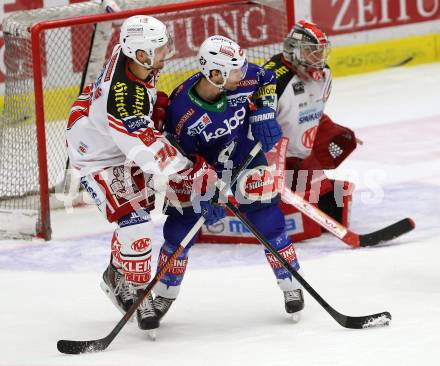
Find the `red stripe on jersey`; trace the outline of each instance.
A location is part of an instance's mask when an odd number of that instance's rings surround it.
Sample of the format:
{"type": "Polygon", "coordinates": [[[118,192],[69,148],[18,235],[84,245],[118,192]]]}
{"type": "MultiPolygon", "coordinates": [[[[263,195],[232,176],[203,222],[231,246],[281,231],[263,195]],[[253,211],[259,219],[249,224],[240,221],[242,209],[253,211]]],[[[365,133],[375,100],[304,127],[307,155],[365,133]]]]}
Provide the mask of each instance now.
{"type": "Polygon", "coordinates": [[[122,127],[124,127],[124,126],[121,120],[120,120],[116,118],[110,114],[107,114],[107,116],[108,120],[122,127]]]}
{"type": "Polygon", "coordinates": [[[67,127],[66,127],[68,130],[72,128],[75,123],[80,119],[88,115],[84,110],[73,110],[70,115],[68,120],[67,127]]]}
{"type": "Polygon", "coordinates": [[[125,134],[132,137],[136,137],[137,139],[138,135],[136,134],[134,134],[127,131],[127,130],[120,127],[116,125],[115,125],[111,122],[110,121],[109,126],[117,131],[125,134]]]}

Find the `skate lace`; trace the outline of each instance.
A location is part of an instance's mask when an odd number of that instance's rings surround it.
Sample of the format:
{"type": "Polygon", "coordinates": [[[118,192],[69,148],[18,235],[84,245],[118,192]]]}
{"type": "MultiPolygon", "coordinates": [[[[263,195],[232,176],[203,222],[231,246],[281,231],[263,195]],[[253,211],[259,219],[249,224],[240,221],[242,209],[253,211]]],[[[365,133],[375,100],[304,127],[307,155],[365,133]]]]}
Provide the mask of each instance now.
{"type": "Polygon", "coordinates": [[[123,301],[131,300],[133,298],[132,291],[131,291],[129,283],[127,283],[124,276],[118,273],[116,276],[116,281],[117,283],[114,292],[115,296],[119,296],[121,297],[123,301]]]}
{"type": "Polygon", "coordinates": [[[155,312],[153,303],[153,299],[150,293],[142,302],[139,307],[138,310],[142,318],[147,317],[155,316],[155,312]]]}
{"type": "Polygon", "coordinates": [[[154,300],[154,305],[155,309],[161,311],[159,312],[164,312],[169,309],[169,308],[174,300],[172,299],[165,298],[161,296],[157,296],[154,300]]]}
{"type": "Polygon", "coordinates": [[[297,301],[301,300],[301,298],[299,290],[294,290],[292,291],[286,291],[284,292],[285,302],[293,301],[297,301]]]}

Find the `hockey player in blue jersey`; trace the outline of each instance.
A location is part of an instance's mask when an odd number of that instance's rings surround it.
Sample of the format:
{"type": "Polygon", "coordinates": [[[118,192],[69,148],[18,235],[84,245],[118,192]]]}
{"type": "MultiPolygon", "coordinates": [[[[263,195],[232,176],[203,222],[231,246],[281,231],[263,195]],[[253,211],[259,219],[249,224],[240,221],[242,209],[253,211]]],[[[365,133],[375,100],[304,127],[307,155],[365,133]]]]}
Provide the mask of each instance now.
{"type": "MultiPolygon", "coordinates": [[[[205,40],[199,49],[198,58],[200,72],[192,76],[175,89],[170,98],[165,127],[166,131],[175,136],[181,147],[188,156],[198,156],[197,160],[201,160],[200,156],[215,169],[218,175],[225,177],[227,170],[239,165],[246,157],[257,141],[262,142],[262,151],[267,152],[278,142],[282,135],[281,130],[275,116],[276,105],[275,76],[272,71],[267,71],[256,65],[247,62],[244,50],[231,40],[225,37],[216,35],[205,40]]],[[[263,234],[283,257],[298,271],[299,265],[292,242],[286,233],[284,217],[277,205],[279,200],[273,177],[268,167],[264,153],[260,152],[253,161],[246,172],[232,188],[235,197],[240,204],[239,208],[263,234]]],[[[158,262],[158,271],[175,250],[184,236],[192,227],[199,217],[191,206],[191,190],[185,191],[185,181],[169,183],[179,201],[168,199],[167,216],[163,231],[165,241],[161,249],[158,262]],[[178,212],[177,208],[183,209],[183,216],[178,212]]],[[[188,260],[188,251],[192,242],[175,261],[173,265],[155,288],[155,296],[154,304],[157,315],[161,319],[178,295],[188,260]]],[[[304,303],[301,287],[270,253],[266,251],[266,257],[274,272],[279,286],[284,293],[286,313],[295,313],[303,309],[304,303]]]]}

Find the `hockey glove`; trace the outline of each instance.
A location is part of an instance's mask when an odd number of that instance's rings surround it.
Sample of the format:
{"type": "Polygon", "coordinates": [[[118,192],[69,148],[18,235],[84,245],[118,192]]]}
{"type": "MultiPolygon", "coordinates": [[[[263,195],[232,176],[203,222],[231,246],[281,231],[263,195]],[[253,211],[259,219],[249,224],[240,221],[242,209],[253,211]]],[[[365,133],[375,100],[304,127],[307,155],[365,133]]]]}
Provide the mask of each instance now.
{"type": "Polygon", "coordinates": [[[226,210],[221,206],[217,204],[210,201],[202,201],[200,202],[201,212],[202,214],[205,218],[205,224],[208,225],[212,225],[226,216],[226,210]]]}
{"type": "Polygon", "coordinates": [[[263,151],[266,152],[270,151],[276,144],[282,136],[282,131],[280,126],[276,118],[276,112],[272,108],[268,107],[264,107],[257,109],[250,112],[249,121],[250,121],[251,129],[252,134],[255,139],[261,142],[263,151]]]}
{"type": "Polygon", "coordinates": [[[166,107],[167,109],[169,103],[169,99],[166,93],[162,91],[158,91],[157,93],[157,97],[156,102],[154,105],[152,114],[151,119],[153,120],[155,129],[161,132],[163,132],[164,128],[164,124],[166,119],[166,107]]]}
{"type": "Polygon", "coordinates": [[[334,123],[325,113],[321,118],[312,151],[311,156],[304,161],[305,166],[309,169],[334,169],[340,165],[353,151],[357,145],[355,134],[351,129],[334,123]]]}
{"type": "Polygon", "coordinates": [[[216,172],[210,167],[202,156],[198,155],[193,158],[194,163],[192,167],[177,173],[169,178],[169,188],[167,192],[167,197],[168,203],[171,207],[167,209],[165,213],[169,214],[177,210],[183,214],[203,214],[208,222],[217,222],[216,216],[221,217],[221,212],[222,208],[218,209],[212,208],[213,204],[204,197],[214,197],[215,183],[218,178],[216,172]]]}

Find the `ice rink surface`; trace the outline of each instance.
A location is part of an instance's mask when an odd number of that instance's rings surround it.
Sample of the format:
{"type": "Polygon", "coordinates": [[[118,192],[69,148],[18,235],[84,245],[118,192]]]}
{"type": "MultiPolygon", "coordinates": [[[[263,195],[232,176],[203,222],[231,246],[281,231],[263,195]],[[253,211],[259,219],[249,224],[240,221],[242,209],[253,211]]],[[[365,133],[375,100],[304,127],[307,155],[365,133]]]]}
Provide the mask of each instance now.
{"type": "MultiPolygon", "coordinates": [[[[394,316],[390,328],[351,330],[341,328],[308,294],[301,321],[294,325],[284,312],[283,298],[259,245],[197,245],[190,251],[190,262],[180,296],[164,319],[155,342],[148,340],[135,323],[128,323],[106,352],[73,356],[59,354],[55,346],[58,339],[86,340],[104,337],[116,324],[121,316],[99,288],[100,277],[108,262],[112,227],[104,222],[94,207],[76,209],[71,213],[56,211],[53,218],[54,239],[50,242],[0,241],[0,366],[86,365],[207,366],[263,365],[267,366],[308,365],[440,365],[440,311],[440,63],[421,66],[394,68],[382,72],[335,79],[332,94],[326,111],[335,121],[353,128],[364,142],[338,170],[336,175],[354,181],[357,186],[353,204],[351,229],[360,233],[372,231],[405,217],[412,217],[417,225],[416,230],[392,242],[371,248],[353,250],[330,235],[296,245],[307,281],[337,310],[348,315],[364,315],[387,310],[394,316]]],[[[155,216],[154,257],[162,241],[161,228],[163,217],[155,216]]]]}

